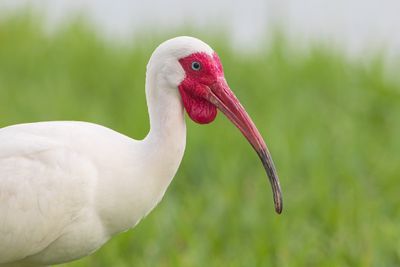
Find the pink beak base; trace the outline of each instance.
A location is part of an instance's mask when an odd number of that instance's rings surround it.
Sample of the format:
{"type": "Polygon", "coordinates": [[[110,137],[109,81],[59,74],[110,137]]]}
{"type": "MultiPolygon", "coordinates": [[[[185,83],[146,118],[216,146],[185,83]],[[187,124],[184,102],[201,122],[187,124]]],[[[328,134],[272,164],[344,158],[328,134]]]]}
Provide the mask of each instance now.
{"type": "Polygon", "coordinates": [[[275,210],[279,215],[282,211],[283,207],[281,190],[278,176],[270,153],[262,137],[252,120],[229,87],[224,77],[221,77],[213,84],[207,88],[208,94],[205,98],[225,114],[228,118],[242,133],[257,153],[262,162],[268,176],[272,189],[275,210]]]}

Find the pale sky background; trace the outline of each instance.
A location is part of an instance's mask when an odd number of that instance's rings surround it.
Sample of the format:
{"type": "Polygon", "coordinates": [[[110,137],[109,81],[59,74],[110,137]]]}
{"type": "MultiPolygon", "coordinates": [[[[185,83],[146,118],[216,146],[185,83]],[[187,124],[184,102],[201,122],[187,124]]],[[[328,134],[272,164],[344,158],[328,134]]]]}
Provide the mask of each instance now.
{"type": "Polygon", "coordinates": [[[181,0],[159,1],[119,0],[115,1],[103,0],[0,0],[0,16],[23,7],[29,6],[45,14],[48,26],[57,25],[77,13],[84,14],[105,35],[114,39],[122,39],[144,29],[154,29],[158,31],[175,29],[187,24],[192,25],[197,29],[205,29],[222,25],[227,29],[234,47],[243,50],[249,50],[256,49],[276,25],[281,25],[290,38],[300,45],[305,45],[311,40],[317,40],[334,45],[352,55],[362,56],[367,52],[385,48],[386,57],[400,56],[400,0],[255,0],[239,1],[219,0],[185,1],[181,0]]]}

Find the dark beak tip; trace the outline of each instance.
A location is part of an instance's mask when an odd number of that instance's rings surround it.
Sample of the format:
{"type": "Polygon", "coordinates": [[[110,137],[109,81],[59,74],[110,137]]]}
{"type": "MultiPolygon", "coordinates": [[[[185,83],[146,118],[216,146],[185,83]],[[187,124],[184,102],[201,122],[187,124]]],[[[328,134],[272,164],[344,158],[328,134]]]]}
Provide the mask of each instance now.
{"type": "Polygon", "coordinates": [[[280,215],[282,213],[283,209],[283,208],[282,204],[277,204],[276,203],[275,208],[276,213],[280,215]]]}

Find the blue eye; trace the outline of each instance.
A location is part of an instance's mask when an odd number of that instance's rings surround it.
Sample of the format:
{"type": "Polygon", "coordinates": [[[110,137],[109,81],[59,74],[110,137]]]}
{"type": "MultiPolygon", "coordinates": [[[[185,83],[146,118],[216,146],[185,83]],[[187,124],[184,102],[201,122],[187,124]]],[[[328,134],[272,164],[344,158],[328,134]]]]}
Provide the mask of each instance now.
{"type": "Polygon", "coordinates": [[[192,70],[197,71],[199,71],[201,68],[201,64],[199,62],[195,61],[193,61],[191,66],[192,70]]]}

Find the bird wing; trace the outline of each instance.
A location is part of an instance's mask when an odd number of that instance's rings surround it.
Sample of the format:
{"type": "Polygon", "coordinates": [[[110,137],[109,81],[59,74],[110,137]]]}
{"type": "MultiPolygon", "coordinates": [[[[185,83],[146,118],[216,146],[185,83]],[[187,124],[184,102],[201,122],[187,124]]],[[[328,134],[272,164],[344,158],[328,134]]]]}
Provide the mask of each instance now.
{"type": "Polygon", "coordinates": [[[73,223],[80,215],[85,207],[91,203],[92,197],[90,190],[91,177],[95,176],[95,169],[91,162],[75,151],[70,149],[64,144],[52,138],[27,131],[22,127],[0,129],[0,264],[17,260],[36,254],[45,249],[61,235],[64,229],[73,223]]]}

